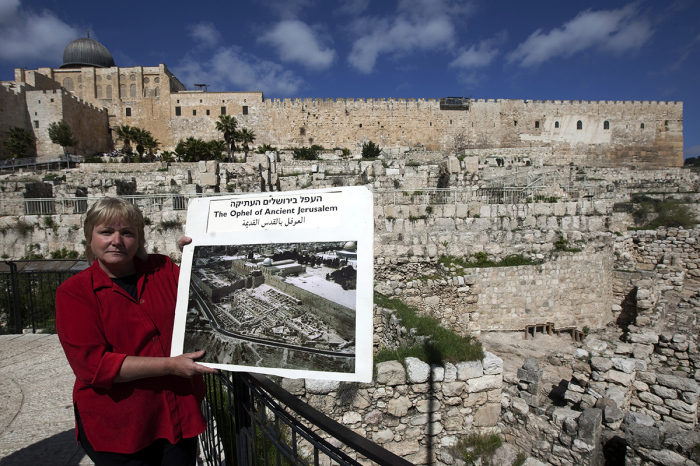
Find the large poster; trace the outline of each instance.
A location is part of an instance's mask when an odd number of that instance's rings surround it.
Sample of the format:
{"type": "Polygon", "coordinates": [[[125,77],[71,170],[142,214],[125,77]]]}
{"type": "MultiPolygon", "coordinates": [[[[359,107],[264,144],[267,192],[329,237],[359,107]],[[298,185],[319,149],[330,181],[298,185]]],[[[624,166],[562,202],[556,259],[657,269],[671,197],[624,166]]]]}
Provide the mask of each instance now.
{"type": "Polygon", "coordinates": [[[190,200],[185,234],[194,240],[183,251],[173,342],[171,354],[176,355],[204,349],[206,354],[199,362],[218,369],[255,372],[290,377],[369,382],[372,377],[373,202],[371,192],[365,186],[327,189],[225,196],[190,200]]]}

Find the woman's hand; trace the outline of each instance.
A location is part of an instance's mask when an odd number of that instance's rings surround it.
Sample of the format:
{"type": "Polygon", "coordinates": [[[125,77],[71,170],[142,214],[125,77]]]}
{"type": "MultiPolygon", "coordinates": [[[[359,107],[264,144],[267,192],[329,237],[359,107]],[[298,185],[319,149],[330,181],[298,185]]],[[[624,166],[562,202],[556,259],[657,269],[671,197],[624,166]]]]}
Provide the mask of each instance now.
{"type": "Polygon", "coordinates": [[[124,360],[117,375],[113,381],[117,383],[127,382],[146,378],[173,375],[189,378],[197,374],[211,373],[212,374],[218,371],[212,368],[195,363],[194,360],[201,358],[205,353],[204,349],[193,353],[188,353],[173,357],[149,357],[127,356],[124,360]]]}
{"type": "Polygon", "coordinates": [[[195,363],[194,361],[201,358],[205,353],[204,349],[193,353],[187,353],[174,357],[169,358],[170,366],[170,374],[182,377],[190,378],[194,375],[208,373],[212,374],[218,372],[217,370],[212,368],[195,363]]]}
{"type": "Polygon", "coordinates": [[[182,252],[184,248],[184,246],[191,243],[192,242],[192,238],[186,236],[182,236],[177,242],[177,245],[178,249],[182,252]]]}

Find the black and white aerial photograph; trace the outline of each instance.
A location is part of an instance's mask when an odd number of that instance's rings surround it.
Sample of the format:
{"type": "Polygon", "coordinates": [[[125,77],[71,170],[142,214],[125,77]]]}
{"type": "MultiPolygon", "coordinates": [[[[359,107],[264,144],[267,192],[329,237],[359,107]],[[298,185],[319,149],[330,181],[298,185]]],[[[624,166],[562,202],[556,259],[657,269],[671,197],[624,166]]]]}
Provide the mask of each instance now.
{"type": "Polygon", "coordinates": [[[192,260],[183,352],[206,350],[205,356],[198,362],[267,368],[342,373],[352,373],[356,370],[357,274],[357,241],[348,240],[330,242],[280,243],[195,246],[192,260]]]}

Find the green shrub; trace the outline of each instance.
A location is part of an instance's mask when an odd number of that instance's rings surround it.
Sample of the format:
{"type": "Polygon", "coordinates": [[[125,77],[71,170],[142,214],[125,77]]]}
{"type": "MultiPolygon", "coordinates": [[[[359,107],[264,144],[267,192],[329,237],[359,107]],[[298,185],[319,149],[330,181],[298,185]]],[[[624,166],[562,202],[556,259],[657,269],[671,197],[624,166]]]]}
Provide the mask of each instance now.
{"type": "Polygon", "coordinates": [[[169,230],[174,229],[172,230],[180,229],[181,227],[181,222],[178,220],[165,220],[160,222],[159,227],[163,230],[169,230]]]}
{"type": "Polygon", "coordinates": [[[391,350],[382,350],[374,357],[375,363],[393,360],[402,360],[408,357],[415,357],[429,363],[437,364],[443,362],[473,361],[483,359],[484,355],[481,343],[468,336],[461,336],[452,331],[442,327],[439,319],[419,315],[417,309],[407,305],[398,299],[387,297],[375,291],[374,301],[378,306],[396,311],[397,316],[407,329],[416,329],[417,335],[428,337],[427,343],[423,344],[391,350]]]}
{"type": "Polygon", "coordinates": [[[637,227],[643,229],[655,229],[662,226],[667,227],[677,227],[692,228],[698,223],[698,219],[688,206],[674,199],[668,199],[661,201],[652,198],[646,195],[636,195],[631,199],[637,206],[632,213],[633,218],[637,227]]]}
{"type": "Polygon", "coordinates": [[[381,148],[371,141],[366,141],[368,142],[363,143],[362,150],[362,158],[378,158],[381,154],[381,148]]]}
{"type": "Polygon", "coordinates": [[[456,447],[457,451],[461,453],[462,459],[469,465],[481,464],[482,466],[489,465],[493,465],[492,459],[496,451],[502,444],[501,438],[497,434],[473,433],[459,441],[456,447]]]}
{"type": "Polygon", "coordinates": [[[300,160],[318,160],[318,151],[313,148],[313,147],[306,147],[296,148],[292,149],[293,155],[294,158],[300,160]]]}
{"type": "Polygon", "coordinates": [[[579,248],[572,248],[568,246],[568,240],[560,236],[557,240],[554,245],[554,250],[558,252],[574,252],[574,253],[583,251],[579,248]]]}
{"type": "Polygon", "coordinates": [[[486,252],[476,252],[471,256],[476,260],[472,261],[467,261],[462,258],[449,255],[443,255],[438,259],[438,263],[449,269],[455,265],[464,268],[506,267],[510,267],[528,265],[537,265],[541,262],[524,257],[522,254],[514,255],[509,255],[498,261],[491,260],[486,252]]]}

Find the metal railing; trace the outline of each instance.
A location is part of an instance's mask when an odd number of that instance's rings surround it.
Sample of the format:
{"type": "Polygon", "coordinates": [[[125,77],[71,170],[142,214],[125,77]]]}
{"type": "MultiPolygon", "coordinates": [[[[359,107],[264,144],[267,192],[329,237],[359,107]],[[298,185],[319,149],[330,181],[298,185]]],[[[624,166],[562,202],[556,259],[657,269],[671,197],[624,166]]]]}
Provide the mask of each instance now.
{"type": "Polygon", "coordinates": [[[83,161],[85,157],[72,155],[57,155],[55,156],[31,157],[7,159],[0,161],[0,170],[15,170],[21,168],[32,168],[35,170],[42,165],[46,165],[47,168],[54,164],[60,169],[63,164],[66,168],[70,168],[71,163],[77,163],[83,161]]]}
{"type": "MultiPolygon", "coordinates": [[[[204,410],[207,427],[201,438],[202,451],[208,465],[223,466],[316,466],[332,464],[355,466],[365,466],[369,463],[384,466],[409,466],[411,463],[384,449],[335,421],[297,398],[264,376],[247,373],[220,372],[206,377],[207,389],[204,410]]],[[[55,294],[59,284],[88,265],[83,261],[10,261],[0,262],[0,320],[9,323],[5,331],[18,333],[29,332],[55,332],[55,294]]]]}
{"type": "Polygon", "coordinates": [[[218,374],[206,376],[207,390],[205,415],[207,419],[207,429],[201,438],[203,453],[208,464],[219,466],[277,465],[314,466],[330,464],[365,466],[369,463],[384,466],[409,466],[411,463],[377,445],[304,403],[264,376],[258,374],[222,372],[218,374]]]}
{"type": "Polygon", "coordinates": [[[0,320],[6,323],[5,333],[35,333],[40,332],[55,333],[55,296],[56,290],[61,283],[87,266],[87,262],[72,260],[48,260],[46,261],[6,261],[0,262],[0,320]]]}
{"type": "MultiPolygon", "coordinates": [[[[0,215],[41,215],[64,214],[78,214],[86,212],[91,205],[101,198],[95,197],[70,197],[66,198],[41,198],[7,199],[0,200],[0,215]]],[[[193,198],[230,195],[230,193],[173,193],[169,194],[135,195],[127,195],[119,196],[137,206],[145,213],[167,210],[186,210],[189,199],[193,198]]]]}

